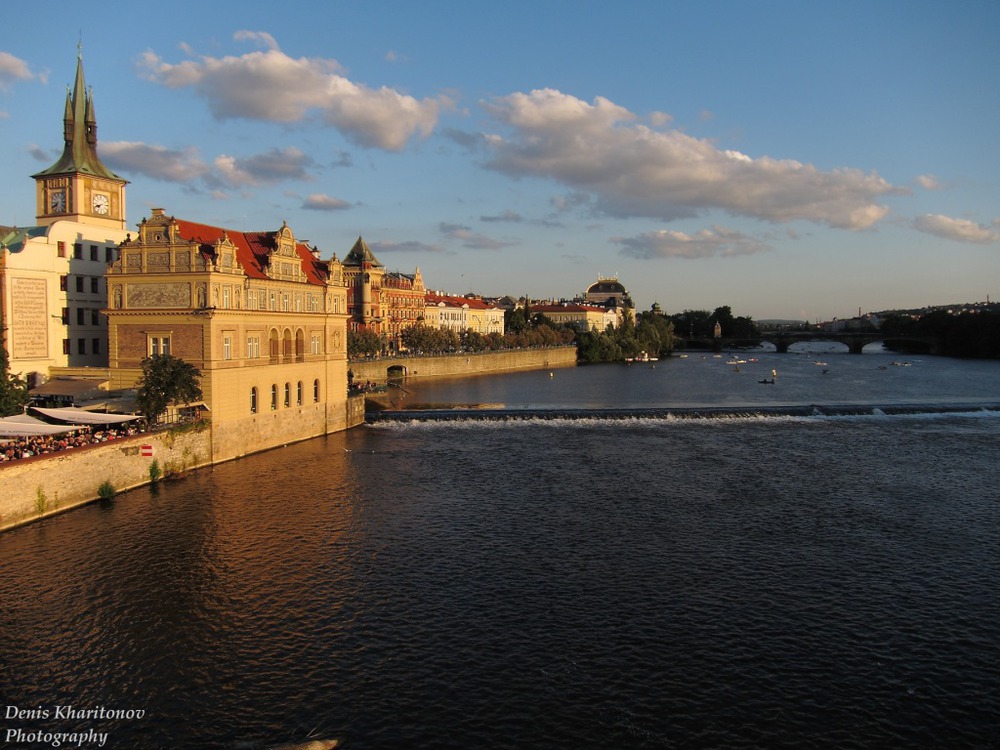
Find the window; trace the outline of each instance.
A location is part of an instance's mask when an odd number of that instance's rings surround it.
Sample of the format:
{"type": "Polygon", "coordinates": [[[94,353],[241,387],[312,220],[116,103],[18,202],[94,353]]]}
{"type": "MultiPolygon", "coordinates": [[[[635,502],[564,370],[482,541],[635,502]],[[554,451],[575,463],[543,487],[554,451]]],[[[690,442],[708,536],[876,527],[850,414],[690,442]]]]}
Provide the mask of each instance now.
{"type": "Polygon", "coordinates": [[[83,255],[82,246],[80,243],[74,243],[74,253],[73,257],[78,260],[82,259],[83,255]]]}
{"type": "Polygon", "coordinates": [[[297,391],[296,402],[297,406],[301,406],[303,402],[303,384],[301,380],[297,384],[297,391]]]}
{"type": "Polygon", "coordinates": [[[69,308],[62,308],[62,312],[61,319],[64,326],[69,324],[70,313],[69,308]]]}
{"type": "Polygon", "coordinates": [[[100,338],[92,338],[92,354],[101,354],[101,348],[100,344],[101,342],[100,338]]]}
{"type": "Polygon", "coordinates": [[[148,342],[148,352],[150,356],[165,355],[170,355],[170,337],[165,335],[154,335],[149,337],[148,342]]]}
{"type": "Polygon", "coordinates": [[[258,392],[256,387],[252,387],[250,391],[250,412],[256,414],[258,409],[258,392]]]}
{"type": "Polygon", "coordinates": [[[90,245],[90,261],[99,261],[98,249],[98,245],[90,245]]]}
{"type": "Polygon", "coordinates": [[[232,336],[225,336],[223,340],[223,351],[224,359],[228,360],[232,359],[232,336]]]}
{"type": "Polygon", "coordinates": [[[313,386],[313,394],[314,402],[319,402],[319,379],[315,379],[313,386]]]}
{"type": "Polygon", "coordinates": [[[277,410],[277,388],[276,384],[272,384],[271,389],[271,410],[277,410]]]}
{"type": "Polygon", "coordinates": [[[260,354],[260,341],[259,336],[248,336],[247,341],[247,358],[259,358],[260,354]]]}
{"type": "Polygon", "coordinates": [[[67,355],[70,354],[70,339],[63,339],[62,346],[63,354],[67,355]]]}
{"type": "Polygon", "coordinates": [[[77,308],[77,325],[81,326],[85,324],[85,314],[86,312],[84,308],[77,308]]]}
{"type": "Polygon", "coordinates": [[[286,408],[290,406],[290,385],[287,381],[284,385],[284,405],[286,408]]]}
{"type": "Polygon", "coordinates": [[[63,274],[60,278],[60,291],[64,291],[64,292],[68,290],[68,276],[63,274]]]}
{"type": "Polygon", "coordinates": [[[226,309],[230,308],[230,295],[231,291],[228,286],[223,288],[223,308],[226,309]]]}
{"type": "Polygon", "coordinates": [[[76,276],[75,281],[76,291],[79,293],[83,293],[84,289],[84,277],[80,276],[76,276]]]}
{"type": "Polygon", "coordinates": [[[270,292],[269,299],[269,305],[268,309],[273,311],[276,310],[276,296],[275,292],[270,292]]]}
{"type": "Polygon", "coordinates": [[[106,263],[113,263],[115,260],[115,255],[114,248],[110,247],[106,247],[106,263]]]}
{"type": "Polygon", "coordinates": [[[90,290],[92,294],[99,294],[99,284],[100,278],[95,276],[96,277],[91,277],[90,282],[90,290]]]}
{"type": "Polygon", "coordinates": [[[66,258],[66,243],[63,241],[58,241],[57,243],[58,253],[58,257],[62,258],[66,258]]]}
{"type": "Polygon", "coordinates": [[[91,323],[94,327],[100,325],[99,311],[96,309],[92,309],[91,323]]]}
{"type": "Polygon", "coordinates": [[[78,353],[82,355],[86,353],[86,338],[78,338],[78,353]]]}

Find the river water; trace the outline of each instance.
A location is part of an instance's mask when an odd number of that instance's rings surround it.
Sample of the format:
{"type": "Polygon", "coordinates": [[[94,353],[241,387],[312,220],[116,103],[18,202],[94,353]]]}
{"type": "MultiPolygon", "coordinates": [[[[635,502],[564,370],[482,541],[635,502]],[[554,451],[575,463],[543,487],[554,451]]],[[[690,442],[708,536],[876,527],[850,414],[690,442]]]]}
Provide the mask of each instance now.
{"type": "Polygon", "coordinates": [[[5,710],[0,747],[51,748],[52,732],[99,732],[110,748],[211,748],[253,750],[312,735],[345,737],[347,748],[995,748],[1000,731],[1000,468],[1000,363],[891,355],[869,350],[860,356],[815,348],[804,352],[709,355],[644,364],[596,366],[447,381],[408,381],[395,397],[402,406],[450,408],[431,416],[422,411],[205,470],[0,535],[0,694],[5,710]],[[142,712],[111,719],[65,713],[64,707],[142,712]]]}

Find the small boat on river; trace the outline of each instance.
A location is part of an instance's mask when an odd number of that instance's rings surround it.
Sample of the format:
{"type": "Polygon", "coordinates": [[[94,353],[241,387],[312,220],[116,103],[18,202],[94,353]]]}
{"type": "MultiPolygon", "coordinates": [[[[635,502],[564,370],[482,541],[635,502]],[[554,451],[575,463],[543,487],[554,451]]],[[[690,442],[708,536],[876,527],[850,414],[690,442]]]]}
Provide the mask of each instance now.
{"type": "Polygon", "coordinates": [[[642,350],[636,357],[626,358],[626,362],[630,363],[635,362],[653,362],[658,361],[659,357],[651,356],[646,352],[642,350]]]}

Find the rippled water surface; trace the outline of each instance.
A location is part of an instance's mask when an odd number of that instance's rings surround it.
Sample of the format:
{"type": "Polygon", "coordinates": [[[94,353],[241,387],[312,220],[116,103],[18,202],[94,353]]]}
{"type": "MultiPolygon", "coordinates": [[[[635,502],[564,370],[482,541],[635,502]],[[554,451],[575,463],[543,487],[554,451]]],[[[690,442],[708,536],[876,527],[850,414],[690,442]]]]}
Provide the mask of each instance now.
{"type": "MultiPolygon", "coordinates": [[[[348,748],[993,747],[1000,730],[1000,471],[996,462],[1000,417],[971,403],[995,399],[996,366],[935,360],[966,375],[957,391],[938,390],[950,379],[924,366],[928,391],[881,391],[871,403],[969,402],[969,408],[940,414],[769,417],[406,421],[380,424],[251,457],[0,535],[0,692],[6,705],[142,708],[139,720],[4,720],[2,728],[107,730],[112,748],[261,748],[309,734],[346,736],[348,748]]],[[[622,399],[627,379],[647,374],[622,367],[531,373],[469,383],[417,384],[407,398],[456,403],[528,404],[523,394],[575,378],[581,392],[616,372],[619,386],[600,406],[649,405],[660,395],[622,399]]],[[[907,377],[921,368],[883,370],[842,354],[843,365],[871,377],[907,377]]],[[[663,364],[704,367],[697,381],[743,377],[721,364],[688,360],[663,364]]],[[[864,402],[864,383],[849,397],[791,399],[787,402],[864,402]]],[[[571,394],[545,399],[531,405],[580,406],[571,394]]],[[[802,378],[837,377],[832,356],[826,377],[805,361],[802,378]]],[[[783,360],[778,379],[791,376],[792,360],[783,360]]]]}

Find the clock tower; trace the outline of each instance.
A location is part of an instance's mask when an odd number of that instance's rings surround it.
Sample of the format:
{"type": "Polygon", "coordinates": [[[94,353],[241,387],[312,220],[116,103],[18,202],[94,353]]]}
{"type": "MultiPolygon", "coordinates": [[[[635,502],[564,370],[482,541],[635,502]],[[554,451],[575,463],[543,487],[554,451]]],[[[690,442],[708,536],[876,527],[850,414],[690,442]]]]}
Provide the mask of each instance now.
{"type": "Polygon", "coordinates": [[[104,166],[97,153],[97,128],[92,91],[87,91],[84,79],[82,53],[78,53],[76,77],[72,92],[67,92],[64,119],[64,150],[59,160],[49,168],[32,176],[36,182],[37,224],[46,227],[58,221],[66,220],[90,225],[122,230],[126,229],[125,188],[127,181],[104,166]]]}

